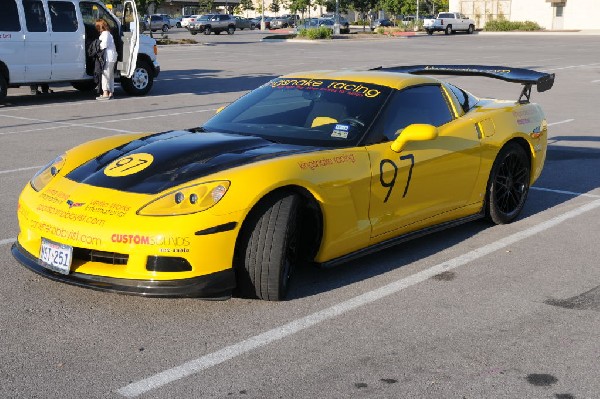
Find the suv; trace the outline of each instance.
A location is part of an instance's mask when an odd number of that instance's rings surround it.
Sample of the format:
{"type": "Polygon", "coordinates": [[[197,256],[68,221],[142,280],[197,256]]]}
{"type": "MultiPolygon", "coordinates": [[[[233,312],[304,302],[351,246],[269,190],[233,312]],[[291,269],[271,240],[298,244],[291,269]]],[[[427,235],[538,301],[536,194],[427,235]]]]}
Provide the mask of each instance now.
{"type": "Polygon", "coordinates": [[[201,32],[208,36],[212,32],[219,34],[224,31],[231,35],[236,31],[236,20],[233,16],[225,14],[207,14],[202,16],[193,23],[188,26],[189,32],[193,35],[201,32]]]}
{"type": "Polygon", "coordinates": [[[162,32],[168,32],[171,25],[170,21],[168,16],[160,14],[155,14],[149,16],[147,20],[146,28],[154,32],[158,30],[162,30],[162,32]]]}
{"type": "Polygon", "coordinates": [[[156,58],[156,40],[144,35],[139,35],[139,20],[134,0],[124,0],[122,21],[109,11],[101,0],[2,0],[2,15],[0,22],[0,101],[6,97],[8,87],[18,87],[26,85],[69,82],[78,90],[92,90],[97,86],[93,79],[94,69],[94,60],[90,57],[86,57],[86,49],[99,35],[95,27],[95,19],[102,18],[108,23],[119,55],[114,78],[120,80],[122,88],[131,95],[145,95],[152,87],[154,78],[160,73],[160,67],[156,58]]]}

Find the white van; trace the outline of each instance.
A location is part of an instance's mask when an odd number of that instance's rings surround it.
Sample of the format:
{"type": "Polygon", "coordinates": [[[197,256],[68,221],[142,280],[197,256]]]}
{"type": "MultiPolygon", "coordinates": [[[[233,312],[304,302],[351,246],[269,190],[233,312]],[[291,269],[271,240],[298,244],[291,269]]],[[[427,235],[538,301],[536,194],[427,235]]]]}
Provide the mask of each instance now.
{"type": "Polygon", "coordinates": [[[69,82],[78,90],[93,90],[96,86],[93,80],[94,62],[87,54],[87,48],[91,42],[100,37],[94,25],[97,18],[102,18],[107,21],[116,44],[119,55],[115,77],[127,93],[137,96],[144,95],[151,89],[154,79],[161,71],[156,56],[157,52],[156,41],[148,36],[139,34],[139,22],[134,0],[124,0],[121,20],[114,14],[99,0],[2,0],[2,9],[0,16],[0,102],[7,96],[7,87],[16,87],[35,84],[69,82]]]}

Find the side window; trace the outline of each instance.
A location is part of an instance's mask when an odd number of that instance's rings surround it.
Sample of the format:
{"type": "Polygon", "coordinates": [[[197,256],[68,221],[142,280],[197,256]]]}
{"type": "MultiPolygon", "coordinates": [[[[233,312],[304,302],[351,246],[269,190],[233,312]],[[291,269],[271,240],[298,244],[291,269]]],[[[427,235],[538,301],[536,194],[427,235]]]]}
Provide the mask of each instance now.
{"type": "Polygon", "coordinates": [[[30,32],[47,32],[47,24],[46,17],[42,2],[38,0],[26,0],[22,2],[25,14],[26,24],[27,30],[30,32]]]}
{"type": "Polygon", "coordinates": [[[17,6],[15,0],[2,1],[2,12],[0,12],[0,31],[5,32],[17,32],[21,30],[18,11],[17,6]]]}
{"type": "Polygon", "coordinates": [[[458,100],[464,112],[466,113],[473,108],[477,101],[475,97],[469,93],[451,84],[447,84],[447,86],[458,100]]]}
{"type": "Polygon", "coordinates": [[[445,97],[439,85],[425,85],[411,88],[395,93],[388,104],[382,119],[384,136],[389,140],[394,140],[396,136],[397,131],[415,123],[424,124],[429,124],[435,126],[440,126],[451,121],[453,117],[445,97]]]}
{"type": "Polygon", "coordinates": [[[109,26],[110,30],[114,37],[117,26],[116,22],[110,14],[103,8],[94,3],[88,2],[81,2],[79,5],[86,31],[86,35],[90,37],[92,40],[99,37],[99,33],[97,31],[95,27],[95,23],[97,19],[101,18],[105,20],[109,26]]]}
{"type": "Polygon", "coordinates": [[[78,24],[76,12],[73,3],[69,2],[49,1],[50,14],[50,18],[53,32],[76,32],[78,28],[78,24]]]}

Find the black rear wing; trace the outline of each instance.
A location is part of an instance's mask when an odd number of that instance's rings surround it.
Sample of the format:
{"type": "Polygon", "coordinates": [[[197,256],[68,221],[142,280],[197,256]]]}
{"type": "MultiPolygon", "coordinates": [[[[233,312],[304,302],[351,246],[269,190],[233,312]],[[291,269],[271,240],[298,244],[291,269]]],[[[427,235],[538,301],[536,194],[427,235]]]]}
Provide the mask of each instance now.
{"type": "Polygon", "coordinates": [[[551,89],[554,83],[555,75],[522,68],[513,68],[502,66],[462,65],[415,65],[411,66],[403,66],[383,68],[383,67],[373,68],[376,70],[405,73],[420,75],[449,75],[472,76],[483,76],[502,80],[513,83],[522,83],[524,86],[518,101],[522,103],[529,102],[531,90],[531,86],[535,85],[538,92],[543,92],[551,89]]]}

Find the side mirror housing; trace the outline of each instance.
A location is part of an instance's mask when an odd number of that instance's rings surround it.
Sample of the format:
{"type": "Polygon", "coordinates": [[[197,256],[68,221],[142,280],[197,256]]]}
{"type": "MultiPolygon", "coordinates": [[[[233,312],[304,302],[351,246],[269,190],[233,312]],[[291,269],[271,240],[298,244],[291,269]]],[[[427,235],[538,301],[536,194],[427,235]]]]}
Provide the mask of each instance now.
{"type": "Polygon", "coordinates": [[[398,131],[398,137],[392,142],[391,147],[393,151],[398,153],[401,152],[404,147],[408,142],[415,141],[427,141],[436,139],[438,136],[438,130],[436,126],[425,124],[412,124],[403,129],[398,131]]]}

